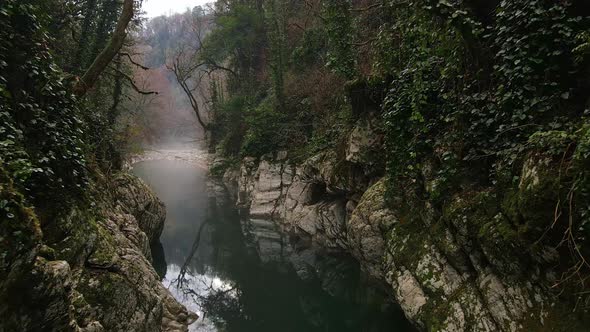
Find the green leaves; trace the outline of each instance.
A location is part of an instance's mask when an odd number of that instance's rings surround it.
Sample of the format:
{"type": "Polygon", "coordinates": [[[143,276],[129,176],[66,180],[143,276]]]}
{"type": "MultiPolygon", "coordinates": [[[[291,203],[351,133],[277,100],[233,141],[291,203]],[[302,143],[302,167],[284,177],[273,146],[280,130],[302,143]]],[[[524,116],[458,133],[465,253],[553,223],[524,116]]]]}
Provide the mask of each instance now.
{"type": "Polygon", "coordinates": [[[412,2],[409,7],[399,7],[392,1],[392,14],[379,28],[376,44],[374,68],[383,76],[390,77],[390,89],[382,105],[387,129],[388,174],[394,183],[399,179],[411,179],[417,183],[422,177],[424,163],[435,162],[439,171],[436,176],[445,181],[438,188],[445,188],[444,183],[452,184],[454,175],[478,165],[480,174],[488,174],[490,182],[494,181],[495,165],[503,163],[513,165],[541,136],[530,137],[535,131],[564,132],[580,121],[580,57],[584,52],[584,29],[588,29],[588,20],[570,15],[567,3],[522,0],[504,1],[497,7],[492,25],[486,26],[479,22],[462,1],[421,0],[412,2]]]}
{"type": "Polygon", "coordinates": [[[57,201],[65,203],[65,199],[77,196],[80,188],[86,183],[86,162],[82,153],[84,145],[84,127],[80,111],[77,107],[77,102],[62,83],[62,77],[55,65],[53,59],[46,46],[49,42],[47,35],[39,22],[36,7],[21,1],[8,1],[3,6],[4,10],[0,15],[4,16],[0,22],[0,97],[0,157],[5,169],[18,186],[28,194],[29,198],[41,201],[46,204],[57,201]]]}
{"type": "Polygon", "coordinates": [[[219,63],[229,59],[235,63],[238,67],[251,64],[260,48],[265,41],[264,22],[264,17],[256,9],[246,5],[233,5],[230,11],[221,14],[216,20],[217,27],[206,37],[202,48],[201,59],[204,61],[211,61],[219,63]]]}
{"type": "MultiPolygon", "coordinates": [[[[444,128],[454,125],[457,118],[455,102],[458,98],[462,76],[460,58],[466,52],[460,40],[460,35],[454,31],[450,22],[441,22],[431,17],[433,8],[418,7],[397,11],[395,24],[381,29],[383,39],[379,40],[378,45],[384,48],[378,52],[384,56],[383,60],[380,64],[380,70],[386,70],[392,77],[389,90],[382,105],[386,122],[388,171],[389,176],[393,183],[409,179],[415,180],[420,178],[423,166],[439,147],[459,137],[451,132],[444,132],[444,128]],[[386,43],[388,34],[393,39],[386,43]]],[[[451,182],[456,157],[451,157],[454,151],[444,151],[444,174],[440,177],[451,182]]],[[[446,184],[441,181],[436,190],[444,190],[446,184]]]]}
{"type": "Polygon", "coordinates": [[[352,79],[356,74],[357,69],[355,55],[353,51],[353,20],[350,11],[353,3],[349,0],[328,0],[324,2],[325,10],[325,16],[326,28],[328,39],[328,43],[327,66],[336,72],[342,75],[348,79],[352,79]]]}

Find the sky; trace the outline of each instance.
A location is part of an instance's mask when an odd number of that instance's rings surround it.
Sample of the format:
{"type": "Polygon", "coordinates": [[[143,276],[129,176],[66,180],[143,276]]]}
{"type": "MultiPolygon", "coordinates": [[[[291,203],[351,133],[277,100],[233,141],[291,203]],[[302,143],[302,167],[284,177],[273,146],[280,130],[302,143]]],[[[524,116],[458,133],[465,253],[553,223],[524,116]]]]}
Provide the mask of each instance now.
{"type": "Polygon", "coordinates": [[[207,3],[213,2],[213,0],[144,0],[143,3],[142,10],[146,12],[146,16],[150,18],[162,15],[166,15],[176,13],[184,12],[188,8],[192,8],[199,5],[203,5],[207,3]]]}

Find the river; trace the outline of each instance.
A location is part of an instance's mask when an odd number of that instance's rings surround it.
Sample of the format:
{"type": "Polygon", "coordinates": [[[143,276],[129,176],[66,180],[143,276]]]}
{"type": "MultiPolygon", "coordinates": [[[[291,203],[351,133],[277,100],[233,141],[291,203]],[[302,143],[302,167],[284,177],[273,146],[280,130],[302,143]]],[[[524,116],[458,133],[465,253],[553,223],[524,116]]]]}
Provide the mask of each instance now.
{"type": "Polygon", "coordinates": [[[380,331],[399,332],[414,331],[398,308],[382,290],[368,282],[355,261],[346,255],[329,254],[300,245],[297,239],[278,233],[272,222],[250,219],[230,203],[221,186],[208,180],[203,155],[198,151],[156,151],[156,156],[134,164],[133,171],[150,185],[167,206],[167,219],[161,238],[161,246],[153,247],[154,265],[163,278],[162,281],[179,301],[202,317],[190,327],[190,331],[267,332],[358,331],[380,331]]]}

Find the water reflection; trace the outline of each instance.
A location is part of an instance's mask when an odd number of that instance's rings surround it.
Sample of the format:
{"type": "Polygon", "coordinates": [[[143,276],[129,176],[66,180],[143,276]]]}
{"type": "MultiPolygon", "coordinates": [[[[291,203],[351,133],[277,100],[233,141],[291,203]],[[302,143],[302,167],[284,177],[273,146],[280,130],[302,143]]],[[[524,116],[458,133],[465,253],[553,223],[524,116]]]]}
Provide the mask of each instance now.
{"type": "Polygon", "coordinates": [[[220,187],[207,181],[205,171],[181,162],[169,161],[147,161],[135,165],[135,172],[150,184],[167,206],[167,221],[161,238],[166,268],[156,268],[165,272],[163,282],[180,301],[202,317],[191,327],[191,331],[370,331],[413,331],[398,308],[387,300],[382,291],[368,285],[356,263],[348,257],[331,256],[299,244],[296,239],[291,239],[279,233],[272,222],[241,218],[240,213],[227,202],[220,187]]]}

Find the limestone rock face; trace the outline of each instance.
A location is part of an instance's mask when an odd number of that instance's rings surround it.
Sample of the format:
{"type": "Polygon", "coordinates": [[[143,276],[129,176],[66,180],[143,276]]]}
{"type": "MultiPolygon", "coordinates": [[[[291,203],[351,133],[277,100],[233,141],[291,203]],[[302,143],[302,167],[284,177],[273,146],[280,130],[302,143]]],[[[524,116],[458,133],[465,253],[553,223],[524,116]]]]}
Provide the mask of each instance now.
{"type": "Polygon", "coordinates": [[[365,164],[365,166],[371,166],[375,161],[373,154],[382,153],[381,149],[383,144],[383,134],[379,131],[378,126],[379,118],[372,114],[370,115],[359,119],[347,139],[346,152],[345,159],[350,162],[365,164]]]}
{"type": "Polygon", "coordinates": [[[37,238],[38,244],[12,263],[7,275],[0,279],[0,297],[4,303],[11,303],[1,310],[0,331],[74,331],[78,332],[127,331],[147,332],[158,331],[188,331],[188,325],[197,318],[174,299],[170,292],[164,287],[151,264],[150,243],[157,240],[164,224],[165,214],[164,206],[141,181],[129,175],[121,175],[116,180],[111,193],[105,193],[104,200],[98,202],[91,211],[75,206],[43,228],[43,236],[37,238]]]}
{"type": "MultiPolygon", "coordinates": [[[[519,257],[506,255],[496,248],[511,242],[494,242],[501,225],[494,226],[498,221],[469,208],[478,207],[479,203],[458,200],[444,222],[435,222],[435,216],[427,205],[422,210],[422,216],[409,219],[404,212],[391,209],[384,201],[385,180],[359,182],[349,170],[339,175],[330,151],[311,158],[299,166],[267,157],[257,163],[254,159],[246,159],[239,172],[226,172],[225,183],[235,181],[238,192],[238,203],[250,207],[250,223],[257,240],[261,256],[270,261],[282,255],[281,234],[277,229],[296,234],[327,249],[347,251],[353,255],[373,278],[384,281],[391,287],[391,294],[401,306],[408,318],[421,328],[436,331],[519,331],[541,323],[550,313],[551,299],[537,281],[541,278],[539,270],[530,277],[513,273],[520,266],[519,257]],[[489,237],[481,239],[482,233],[489,237]]],[[[304,277],[308,272],[302,267],[300,272],[304,277]]]]}
{"type": "Polygon", "coordinates": [[[259,165],[255,177],[256,181],[254,184],[251,194],[250,215],[255,218],[273,218],[279,206],[281,206],[284,195],[283,191],[290,186],[293,175],[290,167],[281,163],[272,163],[263,159],[259,165]]]}
{"type": "Polygon", "coordinates": [[[240,169],[230,168],[224,173],[222,180],[223,185],[227,190],[229,195],[232,200],[237,201],[238,197],[238,185],[239,185],[238,181],[240,174],[240,169]]]}
{"type": "Polygon", "coordinates": [[[166,212],[164,204],[158,199],[147,185],[140,178],[125,173],[118,176],[115,180],[115,190],[114,197],[116,197],[116,204],[124,212],[134,216],[140,228],[147,236],[150,243],[159,239],[163,229],[166,212]]]}
{"type": "Polygon", "coordinates": [[[149,249],[149,239],[138,226],[137,220],[130,214],[113,213],[98,223],[101,235],[106,238],[95,247],[95,251],[101,251],[95,254],[105,262],[101,266],[93,265],[91,269],[85,268],[75,272],[81,274],[76,288],[82,295],[94,314],[107,331],[187,331],[187,325],[194,315],[190,313],[174,299],[167,289],[162,285],[158,276],[145,255],[145,251],[149,249]]]}
{"type": "Polygon", "coordinates": [[[250,198],[255,186],[255,179],[257,167],[256,159],[249,157],[245,157],[242,162],[238,173],[237,204],[240,206],[246,207],[250,205],[250,198]]]}
{"type": "MultiPolygon", "coordinates": [[[[402,218],[404,212],[391,210],[384,204],[383,183],[379,181],[365,193],[353,214],[348,231],[353,255],[373,274],[383,273],[387,282],[391,285],[395,297],[410,320],[416,322],[418,326],[432,328],[438,331],[519,331],[525,329],[522,322],[533,317],[532,321],[540,322],[548,315],[549,301],[546,290],[534,285],[534,275],[525,276],[499,274],[494,258],[479,249],[478,238],[473,234],[465,233],[463,237],[457,238],[450,227],[443,223],[432,225],[402,218]]],[[[448,218],[464,220],[467,215],[460,213],[448,218]]],[[[455,220],[457,225],[462,222],[455,220]]]]}
{"type": "Polygon", "coordinates": [[[242,167],[238,181],[240,190],[238,204],[248,204],[250,209],[250,217],[254,219],[270,219],[278,221],[281,228],[303,235],[329,248],[344,248],[346,244],[345,226],[346,219],[345,199],[335,198],[329,201],[322,200],[314,201],[325,192],[325,184],[313,182],[305,172],[304,168],[297,168],[282,161],[262,160],[257,167],[252,167],[248,159],[242,167]]]}
{"type": "Polygon", "coordinates": [[[347,225],[347,237],[351,253],[361,261],[371,275],[378,278],[382,277],[384,273],[382,263],[385,250],[385,241],[386,235],[389,230],[398,221],[393,212],[386,208],[382,199],[385,189],[384,181],[380,181],[365,192],[359,203],[353,211],[350,220],[347,225]]]}
{"type": "Polygon", "coordinates": [[[284,241],[283,236],[279,231],[277,226],[271,220],[257,219],[248,219],[245,224],[245,231],[252,237],[259,256],[263,262],[276,262],[281,260],[286,255],[285,250],[287,250],[287,246],[284,246],[284,241]]]}
{"type": "MultiPolygon", "coordinates": [[[[524,163],[520,185],[503,203],[487,188],[479,188],[457,196],[438,211],[428,199],[409,202],[402,194],[385,203],[386,188],[379,160],[373,153],[382,145],[376,123],[369,117],[358,121],[347,140],[344,155],[333,150],[326,150],[298,164],[291,163],[283,153],[261,159],[245,158],[240,168],[226,171],[223,182],[234,186],[239,206],[250,208],[250,226],[257,240],[259,251],[268,261],[285,254],[280,244],[285,232],[327,249],[347,252],[356,258],[371,277],[389,286],[392,295],[412,322],[420,329],[431,331],[500,331],[507,332],[549,330],[555,329],[554,319],[560,317],[559,302],[546,286],[555,281],[556,274],[552,269],[558,256],[554,248],[541,246],[533,252],[522,244],[510,220],[524,220],[527,224],[527,231],[538,239],[547,225],[545,221],[552,218],[554,204],[548,204],[553,198],[555,184],[550,175],[552,161],[534,154],[524,163]]],[[[426,192],[434,191],[438,185],[435,164],[427,164],[422,168],[426,192]]],[[[300,255],[291,255],[298,272],[303,278],[313,272],[306,269],[308,258],[303,250],[300,255]]]]}

